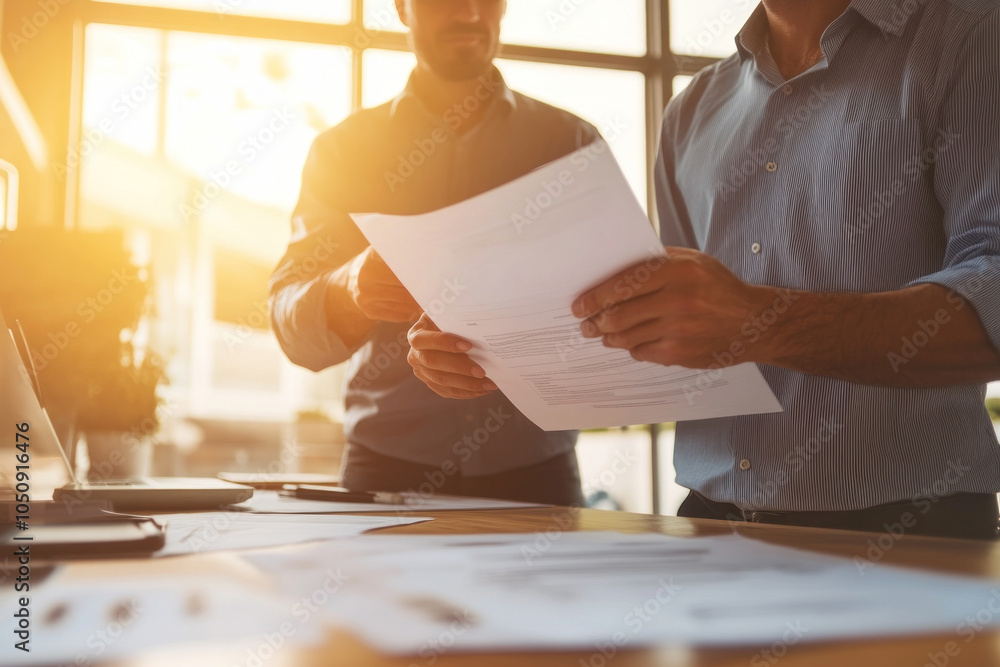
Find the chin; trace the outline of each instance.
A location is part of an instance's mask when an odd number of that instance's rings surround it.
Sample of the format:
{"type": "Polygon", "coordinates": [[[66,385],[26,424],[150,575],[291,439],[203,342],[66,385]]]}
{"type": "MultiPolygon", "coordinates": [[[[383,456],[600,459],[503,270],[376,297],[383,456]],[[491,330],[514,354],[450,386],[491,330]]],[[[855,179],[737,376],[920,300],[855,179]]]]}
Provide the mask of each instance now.
{"type": "Polygon", "coordinates": [[[464,55],[456,55],[449,58],[441,58],[427,59],[431,69],[437,76],[447,81],[457,82],[477,79],[490,71],[493,65],[493,57],[484,57],[480,53],[464,55]]]}
{"type": "Polygon", "coordinates": [[[434,68],[435,73],[444,80],[454,82],[468,81],[477,79],[489,72],[492,66],[492,61],[481,64],[477,63],[466,63],[446,65],[439,68],[434,68]]]}

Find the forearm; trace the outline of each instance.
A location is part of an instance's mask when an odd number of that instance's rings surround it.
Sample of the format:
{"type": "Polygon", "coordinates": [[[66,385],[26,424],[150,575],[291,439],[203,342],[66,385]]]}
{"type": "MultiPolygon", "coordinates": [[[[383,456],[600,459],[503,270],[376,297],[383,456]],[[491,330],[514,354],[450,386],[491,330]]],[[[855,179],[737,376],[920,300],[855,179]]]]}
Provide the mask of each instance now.
{"type": "Polygon", "coordinates": [[[928,387],[983,383],[1000,379],[1000,356],[990,341],[974,308],[960,296],[937,285],[925,284],[894,292],[870,294],[826,294],[759,288],[760,312],[741,329],[750,360],[776,365],[810,374],[827,376],[864,384],[900,387],[928,387]]]}

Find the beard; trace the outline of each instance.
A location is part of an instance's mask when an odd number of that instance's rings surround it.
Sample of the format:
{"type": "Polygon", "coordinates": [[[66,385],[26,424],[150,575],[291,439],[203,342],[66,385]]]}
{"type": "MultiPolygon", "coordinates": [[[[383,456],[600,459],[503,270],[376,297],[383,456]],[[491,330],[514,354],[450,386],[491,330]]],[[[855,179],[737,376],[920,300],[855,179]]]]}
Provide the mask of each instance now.
{"type": "Polygon", "coordinates": [[[454,82],[477,79],[491,70],[493,61],[499,50],[499,40],[484,30],[467,29],[465,30],[453,30],[434,36],[412,34],[413,47],[419,59],[435,74],[444,80],[454,82]],[[467,47],[455,45],[448,42],[447,37],[473,35],[482,38],[479,44],[467,47]]]}

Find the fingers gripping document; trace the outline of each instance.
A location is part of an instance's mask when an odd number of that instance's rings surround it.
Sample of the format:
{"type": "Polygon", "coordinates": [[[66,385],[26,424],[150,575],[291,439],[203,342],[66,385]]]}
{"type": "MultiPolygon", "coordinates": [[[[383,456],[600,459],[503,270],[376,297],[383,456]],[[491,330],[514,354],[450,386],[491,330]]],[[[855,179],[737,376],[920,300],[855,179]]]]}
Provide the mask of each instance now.
{"type": "Polygon", "coordinates": [[[474,346],[470,355],[522,413],[546,431],[687,420],[781,411],[781,407],[754,364],[700,371],[636,361],[625,351],[605,348],[599,339],[584,339],[570,305],[578,295],[633,265],[644,264],[651,273],[668,258],[606,143],[600,141],[487,193],[434,212],[413,216],[358,214],[352,216],[365,236],[440,330],[464,337],[474,346]]]}

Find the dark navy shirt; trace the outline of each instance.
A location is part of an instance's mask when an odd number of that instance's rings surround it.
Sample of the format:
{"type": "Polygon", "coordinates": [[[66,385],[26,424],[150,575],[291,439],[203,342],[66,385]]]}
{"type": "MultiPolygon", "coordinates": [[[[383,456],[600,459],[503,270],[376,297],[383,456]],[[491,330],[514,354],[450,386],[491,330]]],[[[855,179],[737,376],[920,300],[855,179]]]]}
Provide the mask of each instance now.
{"type": "Polygon", "coordinates": [[[292,241],[271,282],[272,325],[286,354],[293,362],[316,371],[351,359],[347,370],[345,431],[348,440],[389,456],[436,467],[449,460],[466,475],[483,475],[533,465],[574,449],[577,432],[544,432],[517,411],[499,391],[475,400],[450,400],[439,397],[415,377],[407,361],[407,325],[380,323],[358,349],[348,349],[327,327],[324,293],[330,274],[369,246],[348,213],[369,212],[406,215],[429,212],[483,193],[591,143],[599,136],[596,129],[576,116],[510,90],[497,70],[483,77],[473,96],[438,117],[430,113],[413,90],[412,80],[403,93],[390,103],[357,113],[316,139],[305,166],[301,194],[292,221],[292,241]],[[470,112],[482,105],[490,105],[485,118],[467,132],[461,132],[470,112]]]}

